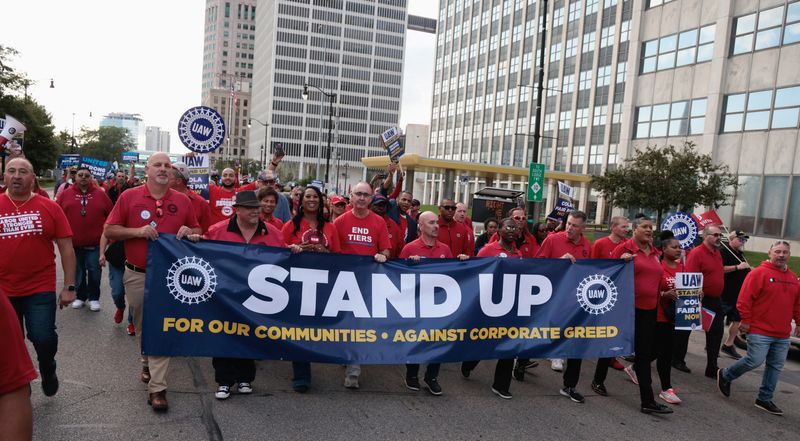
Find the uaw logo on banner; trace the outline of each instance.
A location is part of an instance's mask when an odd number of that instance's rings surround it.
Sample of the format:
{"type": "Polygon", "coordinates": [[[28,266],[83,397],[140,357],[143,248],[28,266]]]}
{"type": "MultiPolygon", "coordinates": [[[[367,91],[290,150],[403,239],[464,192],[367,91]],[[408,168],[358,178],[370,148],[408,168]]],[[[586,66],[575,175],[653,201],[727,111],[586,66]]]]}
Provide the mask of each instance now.
{"type": "Polygon", "coordinates": [[[198,243],[176,239],[174,235],[162,234],[148,246],[142,333],[143,351],[146,355],[207,356],[337,363],[394,364],[513,358],[600,358],[632,353],[634,336],[634,296],[617,294],[633,292],[633,263],[607,259],[579,259],[575,264],[563,259],[539,259],[534,266],[528,259],[474,258],[463,261],[455,259],[425,259],[415,264],[402,258],[378,264],[369,256],[307,252],[296,254],[281,248],[203,240],[198,243]]]}
{"type": "Polygon", "coordinates": [[[224,142],[226,130],[224,121],[222,117],[217,111],[212,108],[204,106],[198,106],[189,109],[181,116],[178,126],[178,130],[179,136],[183,144],[190,150],[197,153],[209,153],[214,151],[224,142]]]}
{"type": "Polygon", "coordinates": [[[698,235],[698,231],[697,224],[691,216],[682,212],[678,212],[668,217],[662,222],[661,230],[669,230],[673,232],[675,238],[679,240],[681,248],[685,250],[691,248],[698,235]]]}

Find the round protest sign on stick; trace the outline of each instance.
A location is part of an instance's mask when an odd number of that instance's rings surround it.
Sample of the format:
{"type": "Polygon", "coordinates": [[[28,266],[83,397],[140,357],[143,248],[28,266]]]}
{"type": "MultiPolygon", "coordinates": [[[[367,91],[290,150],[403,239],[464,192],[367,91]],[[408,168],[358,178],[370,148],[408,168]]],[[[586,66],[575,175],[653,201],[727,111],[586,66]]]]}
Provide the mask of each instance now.
{"type": "Polygon", "coordinates": [[[183,144],[190,150],[197,153],[209,153],[215,151],[223,142],[225,138],[226,130],[224,121],[222,117],[217,111],[212,108],[204,106],[199,106],[188,109],[181,117],[178,124],[178,130],[179,136],[183,144]]]}
{"type": "Polygon", "coordinates": [[[675,237],[680,243],[681,248],[685,250],[689,249],[694,243],[698,235],[698,228],[696,223],[690,215],[682,212],[678,212],[668,217],[662,222],[661,229],[672,231],[675,237]]]}

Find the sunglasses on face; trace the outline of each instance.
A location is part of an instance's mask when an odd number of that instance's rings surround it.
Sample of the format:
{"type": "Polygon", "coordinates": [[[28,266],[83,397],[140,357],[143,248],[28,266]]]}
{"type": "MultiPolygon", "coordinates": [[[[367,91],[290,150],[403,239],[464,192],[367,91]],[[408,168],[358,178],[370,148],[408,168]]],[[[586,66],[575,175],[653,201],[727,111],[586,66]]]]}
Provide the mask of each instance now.
{"type": "Polygon", "coordinates": [[[523,216],[513,216],[512,219],[518,221],[523,220],[526,218],[523,216]]]}
{"type": "Polygon", "coordinates": [[[514,226],[503,226],[502,229],[508,231],[517,231],[518,229],[518,227],[514,226]]]}
{"type": "Polygon", "coordinates": [[[453,206],[450,205],[446,206],[441,206],[440,208],[444,210],[455,210],[456,208],[456,206],[452,205],[453,206]]]}

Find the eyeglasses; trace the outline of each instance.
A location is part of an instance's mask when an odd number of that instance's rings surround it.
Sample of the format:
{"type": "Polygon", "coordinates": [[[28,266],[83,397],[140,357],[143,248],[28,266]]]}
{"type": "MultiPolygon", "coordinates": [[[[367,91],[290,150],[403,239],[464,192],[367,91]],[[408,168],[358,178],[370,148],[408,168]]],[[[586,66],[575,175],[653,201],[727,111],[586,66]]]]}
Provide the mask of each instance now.
{"type": "Polygon", "coordinates": [[[163,200],[157,200],[156,203],[156,214],[157,218],[161,218],[163,215],[163,211],[161,207],[163,206],[163,200]]]}
{"type": "Polygon", "coordinates": [[[518,229],[518,227],[516,226],[504,226],[501,228],[507,231],[517,231],[518,229]]]}
{"type": "Polygon", "coordinates": [[[456,208],[456,206],[454,205],[450,205],[446,206],[441,206],[440,208],[444,210],[455,210],[456,208]]]}

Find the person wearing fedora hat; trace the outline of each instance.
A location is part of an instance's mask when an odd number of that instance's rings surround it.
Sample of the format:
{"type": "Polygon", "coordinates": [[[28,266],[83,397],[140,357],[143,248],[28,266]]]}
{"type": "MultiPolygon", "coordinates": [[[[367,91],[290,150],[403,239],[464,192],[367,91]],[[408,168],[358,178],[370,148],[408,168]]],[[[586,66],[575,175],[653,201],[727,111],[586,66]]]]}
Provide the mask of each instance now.
{"type": "Polygon", "coordinates": [[[733,345],[735,338],[738,334],[741,318],[736,306],[741,288],[747,275],[751,269],[743,253],[743,246],[750,237],[740,230],[734,230],[729,233],[727,244],[723,241],[720,250],[723,262],[724,284],[721,298],[723,311],[729,324],[727,337],[721,347],[721,352],[736,360],[742,357],[733,345]]]}
{"type": "MultiPolygon", "coordinates": [[[[261,209],[261,204],[253,190],[239,191],[235,196],[233,207],[235,212],[229,219],[223,220],[211,226],[205,234],[191,234],[187,238],[196,242],[201,239],[285,248],[282,233],[272,225],[264,222],[260,219],[261,209]]],[[[214,357],[211,362],[215,372],[215,381],[219,384],[214,396],[221,401],[230,397],[231,391],[235,385],[239,394],[249,394],[253,392],[252,383],[256,377],[255,360],[220,357],[214,357]]]]}

